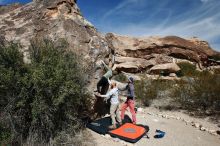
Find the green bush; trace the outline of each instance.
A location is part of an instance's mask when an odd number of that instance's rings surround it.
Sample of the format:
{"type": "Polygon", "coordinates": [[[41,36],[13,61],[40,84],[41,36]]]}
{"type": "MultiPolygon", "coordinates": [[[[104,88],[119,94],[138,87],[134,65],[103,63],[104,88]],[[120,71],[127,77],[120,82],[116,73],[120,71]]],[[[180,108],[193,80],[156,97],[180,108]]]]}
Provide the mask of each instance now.
{"type": "Polygon", "coordinates": [[[214,74],[208,71],[202,71],[200,72],[196,70],[196,66],[188,63],[179,63],[178,65],[180,66],[181,70],[181,74],[185,76],[187,80],[178,82],[178,86],[177,87],[173,93],[173,97],[181,104],[183,108],[192,111],[199,111],[203,113],[208,110],[210,110],[214,113],[220,110],[220,80],[219,71],[218,69],[214,70],[214,74]]]}
{"type": "Polygon", "coordinates": [[[207,72],[203,72],[198,76],[196,77],[191,79],[191,81],[183,81],[179,83],[175,90],[175,94],[176,100],[177,101],[181,104],[183,108],[192,111],[198,111],[202,113],[203,113],[208,110],[208,111],[212,111],[214,113],[220,111],[220,76],[215,74],[213,76],[211,73],[207,72]]]}
{"type": "Polygon", "coordinates": [[[186,62],[180,62],[182,63],[177,63],[177,64],[180,68],[181,69],[177,74],[177,76],[182,77],[183,76],[187,76],[192,77],[193,76],[197,76],[200,72],[196,70],[196,66],[190,63],[186,62]]]}
{"type": "Polygon", "coordinates": [[[21,49],[19,45],[12,43],[8,45],[0,45],[0,102],[1,112],[8,116],[3,117],[0,122],[5,120],[9,122],[11,134],[14,141],[19,141],[20,136],[24,140],[31,137],[32,141],[42,143],[47,143],[50,138],[54,138],[61,131],[70,128],[76,131],[81,128],[80,124],[80,119],[87,114],[89,106],[90,108],[89,96],[85,87],[86,83],[85,76],[85,71],[81,63],[82,61],[79,56],[68,50],[68,45],[64,40],[56,43],[48,40],[44,40],[42,41],[32,41],[30,49],[30,64],[25,64],[23,61],[23,55],[18,51],[21,49]]]}
{"type": "Polygon", "coordinates": [[[114,75],[114,80],[121,82],[126,82],[128,80],[126,76],[122,73],[119,74],[115,76],[114,75]]]}
{"type": "Polygon", "coordinates": [[[9,128],[7,127],[5,127],[7,126],[2,124],[4,123],[0,123],[0,145],[3,145],[9,143],[11,138],[11,133],[9,128]]]}
{"type": "Polygon", "coordinates": [[[152,99],[156,98],[156,92],[152,92],[151,94],[151,91],[148,91],[149,82],[146,80],[142,80],[140,81],[136,81],[135,84],[135,94],[138,100],[140,100],[145,106],[149,106],[151,103],[152,99]]]}
{"type": "Polygon", "coordinates": [[[171,88],[172,88],[173,85],[175,81],[166,80],[156,79],[158,80],[144,79],[140,81],[137,81],[135,84],[135,93],[138,99],[142,101],[145,106],[150,106],[151,103],[153,99],[155,99],[159,97],[163,97],[168,95],[165,92],[171,88]]]}
{"type": "MultiPolygon", "coordinates": [[[[19,52],[20,46],[17,44],[12,44],[14,43],[7,44],[1,43],[0,46],[0,113],[1,117],[0,121],[1,131],[0,135],[1,139],[1,142],[6,142],[9,137],[13,138],[17,137],[17,131],[15,128],[15,122],[13,117],[18,115],[16,115],[18,111],[16,108],[16,103],[20,98],[20,93],[22,90],[23,82],[27,72],[27,68],[23,62],[23,57],[22,53],[19,52]]],[[[20,129],[18,130],[24,130],[22,129],[18,128],[20,129]]]]}

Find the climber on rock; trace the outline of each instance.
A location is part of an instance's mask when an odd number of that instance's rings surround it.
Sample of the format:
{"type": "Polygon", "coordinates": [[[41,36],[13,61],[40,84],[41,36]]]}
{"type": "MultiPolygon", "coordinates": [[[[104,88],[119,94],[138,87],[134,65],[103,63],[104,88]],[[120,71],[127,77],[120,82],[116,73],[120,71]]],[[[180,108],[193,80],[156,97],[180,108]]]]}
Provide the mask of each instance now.
{"type": "Polygon", "coordinates": [[[104,61],[101,61],[103,66],[104,66],[104,68],[106,72],[102,77],[97,84],[97,92],[101,94],[106,94],[108,90],[110,82],[110,77],[111,79],[113,72],[112,74],[112,69],[107,65],[106,64],[104,61]]]}

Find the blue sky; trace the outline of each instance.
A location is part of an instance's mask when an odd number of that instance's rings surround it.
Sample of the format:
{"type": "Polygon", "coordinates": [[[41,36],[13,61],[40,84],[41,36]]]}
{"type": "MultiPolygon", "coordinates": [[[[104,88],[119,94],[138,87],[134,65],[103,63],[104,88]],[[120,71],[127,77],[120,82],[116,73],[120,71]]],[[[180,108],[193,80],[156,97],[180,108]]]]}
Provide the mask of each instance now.
{"type": "MultiPolygon", "coordinates": [[[[147,36],[156,35],[158,36],[175,35],[188,38],[195,36],[208,41],[213,48],[220,51],[220,0],[78,0],[78,4],[84,16],[101,32],[105,33],[110,32],[114,32],[119,34],[139,36],[147,36]]],[[[26,2],[29,0],[0,0],[0,4],[4,3],[21,2],[26,2]]]]}

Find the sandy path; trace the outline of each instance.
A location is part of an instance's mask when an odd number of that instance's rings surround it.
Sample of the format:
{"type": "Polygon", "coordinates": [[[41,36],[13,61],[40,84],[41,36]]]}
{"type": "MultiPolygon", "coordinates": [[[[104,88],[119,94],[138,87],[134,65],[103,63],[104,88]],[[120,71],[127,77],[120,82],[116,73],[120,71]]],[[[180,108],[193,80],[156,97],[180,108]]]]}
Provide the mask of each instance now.
{"type": "MultiPolygon", "coordinates": [[[[184,123],[184,122],[180,120],[170,119],[163,118],[155,115],[150,115],[146,113],[148,112],[141,112],[143,113],[138,113],[137,116],[138,123],[147,125],[151,128],[148,134],[150,138],[151,139],[143,138],[134,145],[137,146],[189,146],[219,146],[220,144],[220,136],[214,136],[208,133],[209,132],[200,131],[200,130],[193,127],[189,124],[188,125],[184,123]],[[166,132],[166,134],[164,138],[160,139],[156,139],[153,137],[155,134],[155,129],[159,129],[166,132]]],[[[125,144],[119,141],[114,141],[112,137],[107,138],[96,133],[90,130],[89,130],[91,133],[97,146],[121,146],[125,145],[125,144]]],[[[203,122],[203,124],[214,127],[216,126],[206,121],[205,123],[203,122]]],[[[153,109],[146,109],[143,111],[154,112],[159,112],[153,109]]],[[[187,118],[191,118],[181,113],[178,114],[176,111],[175,115],[182,116],[186,116],[187,118]]],[[[198,121],[203,121],[199,118],[198,121]]],[[[167,113],[171,114],[171,111],[167,113]]],[[[132,145],[130,144],[126,143],[128,144],[126,145],[132,145]]],[[[197,120],[198,119],[193,119],[193,120],[197,120]]]]}

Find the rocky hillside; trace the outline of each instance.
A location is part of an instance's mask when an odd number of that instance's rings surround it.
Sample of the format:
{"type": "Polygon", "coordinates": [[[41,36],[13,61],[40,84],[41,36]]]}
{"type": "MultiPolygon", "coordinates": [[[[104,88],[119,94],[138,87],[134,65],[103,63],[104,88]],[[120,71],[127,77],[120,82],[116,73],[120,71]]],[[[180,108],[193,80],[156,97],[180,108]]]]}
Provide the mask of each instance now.
{"type": "Polygon", "coordinates": [[[113,69],[119,72],[122,71],[133,73],[137,73],[148,70],[151,73],[158,73],[162,70],[168,70],[175,73],[180,69],[176,66],[175,62],[187,61],[197,65],[198,68],[203,69],[206,67],[220,65],[218,61],[211,59],[214,56],[220,56],[220,55],[211,48],[208,43],[197,38],[193,38],[189,40],[174,36],[160,37],[146,37],[138,38],[118,35],[110,33],[103,36],[95,29],[95,27],[82,16],[75,0],[34,0],[33,2],[23,5],[16,4],[9,6],[0,6],[0,37],[8,41],[16,41],[21,43],[24,47],[25,60],[28,61],[28,48],[31,39],[42,38],[48,38],[55,41],[62,38],[66,39],[69,42],[71,49],[83,55],[85,59],[92,63],[96,63],[99,58],[109,57],[111,53],[115,54],[115,65],[113,69]]]}
{"type": "Polygon", "coordinates": [[[167,69],[171,71],[171,72],[175,72],[179,70],[175,63],[184,61],[189,62],[193,64],[196,64],[198,68],[203,69],[211,66],[220,65],[220,62],[210,59],[214,56],[218,56],[220,54],[215,51],[209,46],[208,42],[200,40],[197,38],[193,38],[188,40],[176,36],[158,37],[143,37],[138,38],[127,36],[122,36],[112,33],[106,34],[106,38],[110,47],[115,50],[116,57],[115,58],[116,64],[114,68],[118,71],[132,72],[135,73],[145,70],[151,72],[155,69],[159,69],[163,70],[167,69]]]}

